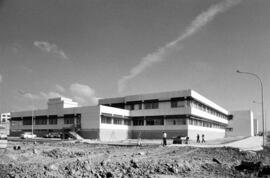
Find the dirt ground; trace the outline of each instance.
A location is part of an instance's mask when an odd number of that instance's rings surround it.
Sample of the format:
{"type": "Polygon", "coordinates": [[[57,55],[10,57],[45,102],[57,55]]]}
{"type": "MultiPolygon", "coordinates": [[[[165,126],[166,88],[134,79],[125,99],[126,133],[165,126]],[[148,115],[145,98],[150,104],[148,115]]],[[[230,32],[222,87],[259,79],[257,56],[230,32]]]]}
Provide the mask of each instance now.
{"type": "Polygon", "coordinates": [[[240,171],[235,169],[242,161],[252,161],[256,163],[261,160],[262,165],[270,165],[270,150],[266,150],[258,152],[252,152],[250,151],[242,152],[238,149],[232,148],[213,148],[179,147],[169,146],[165,147],[158,145],[128,146],[113,146],[102,144],[95,144],[61,141],[63,142],[54,143],[10,142],[8,148],[4,150],[0,150],[0,177],[61,177],[163,177],[167,178],[180,177],[243,177],[258,176],[258,170],[244,170],[240,171]],[[20,146],[21,150],[14,150],[14,146],[20,146]]]}

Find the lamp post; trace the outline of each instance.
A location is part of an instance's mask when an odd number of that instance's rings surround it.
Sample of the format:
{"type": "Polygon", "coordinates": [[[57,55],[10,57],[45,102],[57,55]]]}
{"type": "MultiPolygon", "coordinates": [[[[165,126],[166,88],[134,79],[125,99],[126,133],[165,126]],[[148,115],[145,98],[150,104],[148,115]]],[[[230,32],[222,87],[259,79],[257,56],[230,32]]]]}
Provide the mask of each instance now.
{"type": "Polygon", "coordinates": [[[262,109],[261,113],[262,117],[262,121],[263,137],[263,147],[265,144],[265,125],[264,110],[264,105],[263,90],[263,84],[261,79],[257,74],[248,72],[243,72],[238,70],[235,72],[242,74],[252,75],[253,76],[259,80],[261,88],[261,103],[260,103],[262,108],[260,109],[262,109]]]}
{"type": "MultiPolygon", "coordinates": [[[[30,95],[32,107],[31,114],[32,121],[31,128],[32,136],[34,133],[33,134],[34,128],[34,110],[33,97],[30,95]]],[[[25,97],[27,94],[31,94],[24,91],[18,90],[18,93],[23,96],[25,97]]]]}

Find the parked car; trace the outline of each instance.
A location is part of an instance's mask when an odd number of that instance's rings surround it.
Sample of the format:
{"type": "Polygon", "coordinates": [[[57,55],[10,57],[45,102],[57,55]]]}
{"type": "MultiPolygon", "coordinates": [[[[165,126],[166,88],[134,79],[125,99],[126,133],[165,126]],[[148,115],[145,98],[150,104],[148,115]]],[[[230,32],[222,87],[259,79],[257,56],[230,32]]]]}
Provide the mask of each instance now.
{"type": "Polygon", "coordinates": [[[55,132],[51,132],[47,134],[43,137],[48,138],[61,138],[61,133],[55,132]]]}
{"type": "Polygon", "coordinates": [[[4,140],[7,139],[7,135],[3,133],[0,133],[0,140],[4,140]]]}
{"type": "Polygon", "coordinates": [[[26,139],[35,138],[38,136],[35,134],[30,133],[32,132],[24,132],[23,135],[22,133],[20,137],[23,139],[26,139]]]}
{"type": "Polygon", "coordinates": [[[182,144],[182,136],[175,136],[177,137],[173,137],[173,144],[182,144]]]}
{"type": "Polygon", "coordinates": [[[173,144],[184,144],[182,143],[188,144],[189,142],[189,137],[177,136],[175,137],[173,137],[173,144]]]}

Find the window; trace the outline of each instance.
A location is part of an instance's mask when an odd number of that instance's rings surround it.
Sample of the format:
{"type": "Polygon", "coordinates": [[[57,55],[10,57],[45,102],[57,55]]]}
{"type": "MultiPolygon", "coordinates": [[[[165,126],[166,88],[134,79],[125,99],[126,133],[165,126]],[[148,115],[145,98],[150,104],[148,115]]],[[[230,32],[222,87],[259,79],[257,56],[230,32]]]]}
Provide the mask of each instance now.
{"type": "Polygon", "coordinates": [[[176,100],[172,100],[171,103],[171,107],[174,108],[181,107],[185,107],[186,106],[186,102],[184,101],[176,100]]]}
{"type": "Polygon", "coordinates": [[[127,119],[124,119],[124,125],[131,125],[131,120],[127,119]]]}
{"type": "Polygon", "coordinates": [[[143,126],[144,124],[144,119],[142,118],[133,118],[133,125],[136,126],[143,126]]]}
{"type": "Polygon", "coordinates": [[[122,119],[118,118],[114,118],[113,120],[113,124],[120,125],[122,125],[122,119]]]}
{"type": "Polygon", "coordinates": [[[24,117],[23,120],[23,125],[32,125],[32,117],[24,117]]]}
{"type": "Polygon", "coordinates": [[[35,121],[35,125],[46,125],[47,123],[47,119],[43,118],[37,118],[35,121]]]}
{"type": "Polygon", "coordinates": [[[64,124],[74,124],[74,118],[64,118],[64,124]]]}
{"type": "Polygon", "coordinates": [[[57,116],[55,115],[51,116],[49,116],[49,125],[57,125],[57,116]]]}
{"type": "Polygon", "coordinates": [[[164,125],[164,122],[163,117],[151,117],[153,118],[149,117],[146,119],[146,125],[164,125]]]}
{"type": "Polygon", "coordinates": [[[47,123],[47,116],[36,116],[35,121],[35,125],[46,125],[47,123]]]}
{"type": "Polygon", "coordinates": [[[144,109],[158,109],[159,105],[158,100],[147,100],[149,101],[145,101],[144,105],[144,109]]]}
{"type": "Polygon", "coordinates": [[[108,116],[101,115],[101,123],[108,124],[112,124],[112,118],[108,116]]]}

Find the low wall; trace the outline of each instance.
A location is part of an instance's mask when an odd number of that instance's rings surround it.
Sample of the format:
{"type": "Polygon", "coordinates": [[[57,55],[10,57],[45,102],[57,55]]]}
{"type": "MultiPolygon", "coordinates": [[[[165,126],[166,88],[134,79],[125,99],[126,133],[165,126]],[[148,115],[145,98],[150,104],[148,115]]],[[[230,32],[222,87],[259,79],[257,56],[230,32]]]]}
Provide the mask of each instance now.
{"type": "Polygon", "coordinates": [[[99,139],[99,129],[83,129],[77,132],[81,137],[83,137],[85,139],[99,139]]]}
{"type": "Polygon", "coordinates": [[[131,131],[126,129],[127,130],[121,129],[123,130],[118,129],[120,130],[114,129],[100,129],[100,133],[99,137],[101,141],[110,141],[125,140],[131,138],[131,131]]]}
{"type": "Polygon", "coordinates": [[[133,130],[132,133],[131,138],[134,139],[138,139],[139,137],[143,139],[161,139],[162,137],[163,131],[165,131],[167,134],[167,138],[170,138],[168,139],[178,136],[183,136],[183,137],[187,136],[187,130],[185,129],[186,130],[133,130]]]}

